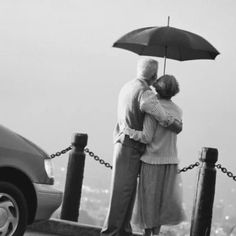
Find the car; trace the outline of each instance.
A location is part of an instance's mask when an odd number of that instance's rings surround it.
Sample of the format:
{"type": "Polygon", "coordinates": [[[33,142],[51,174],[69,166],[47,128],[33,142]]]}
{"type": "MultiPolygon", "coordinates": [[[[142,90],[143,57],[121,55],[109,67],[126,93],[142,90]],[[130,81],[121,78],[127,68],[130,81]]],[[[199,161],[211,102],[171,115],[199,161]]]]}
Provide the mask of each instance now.
{"type": "Polygon", "coordinates": [[[36,221],[49,219],[53,212],[60,206],[62,199],[62,192],[58,190],[54,187],[54,181],[52,159],[49,155],[35,144],[13,131],[1,125],[0,126],[0,235],[17,236],[23,235],[28,225],[36,221]]]}

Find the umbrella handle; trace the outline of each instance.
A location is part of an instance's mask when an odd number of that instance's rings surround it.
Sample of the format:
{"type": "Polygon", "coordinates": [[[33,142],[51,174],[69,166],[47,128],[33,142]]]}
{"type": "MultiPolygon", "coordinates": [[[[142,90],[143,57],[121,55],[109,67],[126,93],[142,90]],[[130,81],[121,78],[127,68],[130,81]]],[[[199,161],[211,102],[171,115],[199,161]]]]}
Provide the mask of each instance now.
{"type": "Polygon", "coordinates": [[[163,75],[165,75],[166,63],[166,56],[164,59],[164,64],[163,75]]]}

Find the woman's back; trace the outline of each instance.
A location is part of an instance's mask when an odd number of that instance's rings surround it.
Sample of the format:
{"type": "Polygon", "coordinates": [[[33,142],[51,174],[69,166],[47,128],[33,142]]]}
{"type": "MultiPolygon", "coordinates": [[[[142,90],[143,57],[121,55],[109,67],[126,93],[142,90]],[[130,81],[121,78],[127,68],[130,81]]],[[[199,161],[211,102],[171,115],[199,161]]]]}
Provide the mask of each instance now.
{"type": "MultiPolygon", "coordinates": [[[[178,164],[177,141],[177,134],[162,126],[152,117],[146,114],[144,128],[148,124],[150,130],[152,130],[153,134],[151,142],[147,145],[146,150],[141,159],[144,162],[151,164],[178,164]]],[[[182,121],[182,111],[175,103],[170,100],[164,99],[160,99],[160,103],[167,112],[182,121]]]]}

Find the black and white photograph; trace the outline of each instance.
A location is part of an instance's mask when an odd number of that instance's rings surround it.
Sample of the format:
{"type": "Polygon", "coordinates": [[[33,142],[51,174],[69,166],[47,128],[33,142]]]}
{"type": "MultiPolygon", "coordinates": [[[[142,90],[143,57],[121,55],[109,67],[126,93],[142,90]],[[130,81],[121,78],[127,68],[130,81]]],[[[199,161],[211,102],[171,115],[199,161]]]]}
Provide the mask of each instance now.
{"type": "Polygon", "coordinates": [[[0,0],[0,105],[1,109],[0,124],[0,236],[7,236],[236,236],[236,131],[235,127],[236,115],[236,68],[235,63],[236,43],[236,2],[232,0],[85,0],[0,0]]]}

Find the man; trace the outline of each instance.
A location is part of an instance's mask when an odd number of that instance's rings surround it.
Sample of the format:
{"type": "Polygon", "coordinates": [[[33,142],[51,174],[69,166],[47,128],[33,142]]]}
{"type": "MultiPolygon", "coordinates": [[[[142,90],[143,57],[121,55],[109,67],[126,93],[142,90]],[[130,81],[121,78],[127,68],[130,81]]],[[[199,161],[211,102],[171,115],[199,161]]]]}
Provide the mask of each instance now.
{"type": "Polygon", "coordinates": [[[120,92],[118,100],[118,115],[117,124],[114,133],[114,148],[112,180],[111,194],[109,210],[103,228],[101,232],[101,236],[128,236],[132,235],[132,231],[130,223],[136,191],[137,178],[140,166],[140,158],[145,149],[145,145],[130,138],[121,131],[125,123],[129,127],[136,130],[142,130],[145,113],[149,113],[164,126],[177,133],[182,129],[181,124],[165,112],[165,111],[161,106],[156,96],[149,86],[156,80],[157,76],[158,62],[152,59],[143,59],[139,61],[137,69],[137,79],[130,81],[123,86],[120,92]]]}

